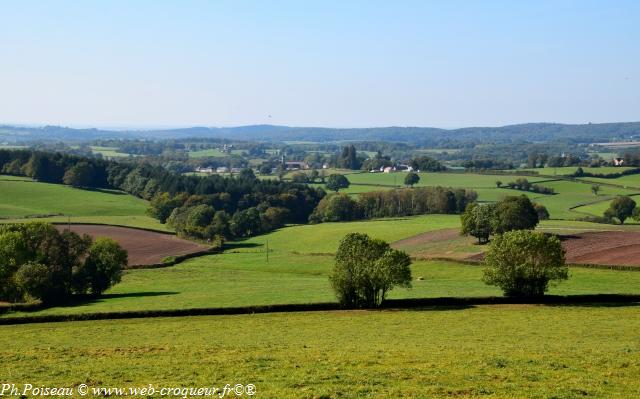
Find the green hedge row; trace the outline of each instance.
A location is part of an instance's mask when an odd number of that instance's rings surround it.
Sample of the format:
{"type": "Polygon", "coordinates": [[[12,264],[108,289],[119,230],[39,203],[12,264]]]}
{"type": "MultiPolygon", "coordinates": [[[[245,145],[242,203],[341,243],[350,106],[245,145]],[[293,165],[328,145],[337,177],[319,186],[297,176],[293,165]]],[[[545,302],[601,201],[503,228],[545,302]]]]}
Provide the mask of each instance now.
{"type": "MultiPolygon", "coordinates": [[[[99,320],[140,318],[233,315],[269,313],[321,311],[329,311],[342,309],[338,303],[311,303],[307,304],[287,304],[256,306],[217,308],[201,308],[166,310],[130,311],[60,315],[38,315],[0,318],[0,325],[99,320]]],[[[489,297],[451,297],[400,299],[386,300],[383,304],[381,310],[388,309],[410,309],[432,307],[467,307],[479,305],[510,304],[536,304],[559,305],[622,303],[640,303],[640,295],[614,294],[596,294],[594,295],[576,295],[560,296],[550,295],[537,298],[489,297]]]]}

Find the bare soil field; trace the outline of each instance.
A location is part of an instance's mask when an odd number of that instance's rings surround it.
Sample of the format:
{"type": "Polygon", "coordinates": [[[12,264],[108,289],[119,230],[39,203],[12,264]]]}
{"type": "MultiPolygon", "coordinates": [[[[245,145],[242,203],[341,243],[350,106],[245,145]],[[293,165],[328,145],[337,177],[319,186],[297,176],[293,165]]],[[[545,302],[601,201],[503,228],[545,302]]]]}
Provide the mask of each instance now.
{"type": "Polygon", "coordinates": [[[566,251],[567,263],[582,264],[620,265],[629,266],[640,266],[640,232],[608,231],[610,232],[590,232],[567,236],[563,236],[563,246],[566,251]]]}
{"type": "MultiPolygon", "coordinates": [[[[93,225],[71,224],[71,231],[80,234],[87,234],[94,238],[101,237],[108,237],[117,241],[122,247],[128,251],[128,262],[130,266],[137,265],[147,265],[160,263],[165,258],[169,256],[175,256],[189,254],[207,249],[207,246],[179,238],[173,235],[131,228],[102,225],[93,225]]],[[[62,231],[69,227],[66,225],[56,225],[56,228],[62,231]]]]}
{"type": "MultiPolygon", "coordinates": [[[[636,266],[640,267],[640,232],[622,231],[606,231],[604,232],[590,232],[561,236],[566,253],[566,259],[568,264],[586,264],[636,266]]],[[[475,251],[485,251],[489,247],[473,245],[474,241],[461,238],[457,229],[446,229],[420,234],[391,244],[394,248],[404,250],[414,256],[422,258],[449,258],[453,260],[483,261],[484,253],[475,251]]]]}

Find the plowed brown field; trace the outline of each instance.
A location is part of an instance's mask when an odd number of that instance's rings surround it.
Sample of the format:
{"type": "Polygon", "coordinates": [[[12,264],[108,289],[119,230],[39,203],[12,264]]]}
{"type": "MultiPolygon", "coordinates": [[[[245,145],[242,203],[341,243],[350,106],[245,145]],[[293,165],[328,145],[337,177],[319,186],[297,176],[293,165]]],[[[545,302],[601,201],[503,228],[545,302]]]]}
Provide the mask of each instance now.
{"type": "MultiPolygon", "coordinates": [[[[94,238],[99,237],[108,237],[117,241],[122,247],[128,251],[128,257],[129,265],[147,265],[159,263],[165,258],[169,256],[174,256],[183,255],[200,251],[207,249],[207,246],[179,238],[173,235],[131,228],[102,225],[89,225],[71,224],[71,231],[80,234],[87,234],[94,238]]],[[[68,225],[55,225],[61,231],[67,229],[68,225]]]]}

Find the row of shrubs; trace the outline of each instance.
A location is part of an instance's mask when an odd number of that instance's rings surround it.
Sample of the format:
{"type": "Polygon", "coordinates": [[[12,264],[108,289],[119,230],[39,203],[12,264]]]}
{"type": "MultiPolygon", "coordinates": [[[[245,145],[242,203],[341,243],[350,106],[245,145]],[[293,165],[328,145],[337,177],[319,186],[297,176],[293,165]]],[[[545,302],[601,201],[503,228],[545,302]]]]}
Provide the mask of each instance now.
{"type": "Polygon", "coordinates": [[[496,186],[499,188],[507,188],[516,190],[532,192],[542,194],[552,195],[555,194],[555,189],[531,183],[525,178],[519,178],[512,182],[508,182],[505,187],[501,181],[496,181],[496,186]]]}

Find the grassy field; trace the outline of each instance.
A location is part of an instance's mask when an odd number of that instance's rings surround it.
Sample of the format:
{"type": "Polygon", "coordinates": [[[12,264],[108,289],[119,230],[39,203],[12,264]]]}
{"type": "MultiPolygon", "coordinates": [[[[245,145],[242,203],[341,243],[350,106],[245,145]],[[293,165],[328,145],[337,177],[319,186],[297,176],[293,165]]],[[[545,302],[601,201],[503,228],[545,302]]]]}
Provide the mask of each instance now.
{"type": "Polygon", "coordinates": [[[640,174],[631,175],[623,176],[614,179],[610,179],[587,177],[580,179],[586,181],[605,184],[613,184],[623,186],[638,188],[640,189],[640,174]]]}
{"type": "Polygon", "coordinates": [[[100,154],[104,157],[111,158],[125,157],[136,156],[136,155],[125,153],[118,152],[116,147],[108,147],[94,146],[89,147],[91,148],[92,152],[96,154],[100,154]]]}
{"type": "MultiPolygon", "coordinates": [[[[608,200],[588,205],[579,207],[575,209],[575,211],[587,214],[599,216],[603,216],[604,212],[609,208],[611,201],[608,200]]],[[[640,197],[636,196],[631,196],[636,202],[640,201],[640,197]]],[[[629,218],[627,222],[635,222],[629,218]]]]}
{"type": "MultiPolygon", "coordinates": [[[[522,169],[524,170],[537,172],[542,175],[556,176],[554,175],[563,176],[570,175],[576,172],[578,166],[573,166],[571,167],[556,167],[558,168],[550,167],[538,168],[522,169]]],[[[631,167],[624,167],[606,166],[601,167],[582,167],[583,171],[585,172],[597,174],[602,174],[619,173],[625,170],[632,169],[631,167]]],[[[517,171],[513,172],[517,174],[517,171]]]]}
{"type": "Polygon", "coordinates": [[[216,148],[208,149],[194,151],[189,151],[188,154],[189,158],[194,158],[217,157],[227,157],[231,155],[238,155],[242,154],[245,150],[231,150],[231,153],[223,153],[220,149],[216,148]]]}
{"type": "MultiPolygon", "coordinates": [[[[23,177],[5,176],[0,176],[0,218],[13,220],[35,215],[72,215],[72,221],[81,222],[108,223],[162,229],[167,229],[154,219],[146,216],[147,202],[143,200],[118,191],[110,190],[89,190],[77,189],[64,185],[35,182],[23,177]]],[[[57,216],[38,220],[67,222],[67,216],[57,216]]]]}
{"type": "MultiPolygon", "coordinates": [[[[438,186],[460,188],[495,188],[498,180],[504,183],[514,180],[519,177],[526,177],[531,183],[548,179],[532,176],[518,176],[488,175],[465,173],[419,173],[420,181],[416,186],[438,186]]],[[[403,186],[406,173],[400,172],[395,173],[366,173],[350,174],[347,177],[351,183],[370,185],[374,185],[403,186]]]]}
{"type": "Polygon", "coordinates": [[[570,219],[580,217],[580,213],[575,212],[570,208],[582,205],[604,201],[611,199],[617,195],[627,195],[636,193],[635,191],[616,187],[602,186],[600,194],[597,196],[591,192],[591,185],[574,181],[560,180],[542,183],[546,187],[553,188],[557,194],[556,195],[538,196],[534,200],[546,206],[552,218],[557,219],[570,219]]]}
{"type": "MultiPolygon", "coordinates": [[[[458,216],[433,215],[412,218],[361,222],[295,226],[237,243],[224,253],[193,259],[171,268],[127,271],[122,281],[101,298],[74,306],[56,307],[35,312],[7,314],[4,318],[28,314],[60,314],[133,310],[180,309],[204,307],[222,307],[335,301],[327,278],[333,263],[333,256],[340,238],[352,231],[364,232],[391,242],[423,232],[459,226],[458,216]],[[270,249],[268,262],[266,254],[267,241],[270,249]]],[[[501,294],[498,289],[485,285],[481,280],[482,267],[442,261],[415,261],[412,267],[414,280],[412,289],[398,289],[391,292],[390,298],[412,298],[454,296],[488,296],[501,294]]],[[[640,293],[640,273],[576,268],[570,280],[552,288],[550,293],[558,294],[640,293]]],[[[593,224],[582,223],[584,228],[593,224]]],[[[548,222],[551,227],[559,225],[548,222]]]]}
{"type": "Polygon", "coordinates": [[[276,252],[317,253],[333,253],[337,247],[340,239],[345,235],[351,232],[361,232],[391,242],[416,235],[423,232],[460,226],[460,219],[458,215],[424,215],[415,217],[382,219],[370,221],[347,222],[341,223],[325,223],[314,225],[302,225],[284,228],[269,234],[253,237],[241,243],[249,248],[265,245],[269,241],[270,250],[276,252]]]}
{"type": "Polygon", "coordinates": [[[637,377],[640,367],[637,333],[640,328],[640,308],[633,306],[610,307],[594,305],[585,307],[494,306],[406,311],[359,311],[149,319],[4,326],[0,335],[0,361],[11,366],[0,368],[0,380],[54,386],[76,386],[83,382],[92,387],[140,387],[144,385],[189,387],[255,384],[258,397],[285,398],[433,397],[552,398],[631,398],[640,395],[637,377]]]}
{"type": "MultiPolygon", "coordinates": [[[[637,194],[640,190],[627,189],[622,187],[602,185],[598,197],[591,192],[591,187],[593,183],[558,179],[549,179],[544,177],[487,175],[460,173],[420,173],[421,179],[417,186],[440,186],[472,189],[478,193],[478,200],[484,202],[495,202],[506,196],[521,195],[526,195],[531,199],[546,206],[552,218],[557,219],[574,219],[584,216],[584,212],[591,213],[588,208],[577,211],[573,208],[600,202],[604,204],[617,195],[630,195],[637,194]],[[556,195],[545,195],[504,188],[497,188],[495,182],[499,179],[504,185],[519,177],[524,177],[530,181],[555,190],[556,195]]],[[[403,186],[405,173],[355,173],[347,176],[352,184],[349,188],[341,191],[348,194],[355,195],[366,192],[388,190],[393,188],[394,184],[399,187],[403,186]]],[[[318,187],[325,187],[321,184],[314,184],[318,187]]],[[[620,180],[612,179],[610,183],[620,180]]]]}
{"type": "MultiPolygon", "coordinates": [[[[293,303],[334,302],[335,298],[329,284],[328,275],[334,257],[313,255],[271,254],[268,264],[264,253],[227,253],[194,259],[170,268],[128,271],[123,277],[123,281],[98,299],[77,305],[51,308],[34,312],[14,312],[1,317],[107,312],[116,311],[184,309],[208,307],[228,307],[293,303]]],[[[412,289],[396,289],[390,293],[389,298],[414,298],[476,296],[500,296],[502,292],[481,282],[482,267],[442,261],[416,261],[412,267],[414,279],[420,277],[424,280],[414,280],[412,289]]],[[[573,268],[570,279],[550,289],[550,293],[559,295],[615,293],[640,294],[640,273],[632,271],[619,271],[573,268]]]]}

